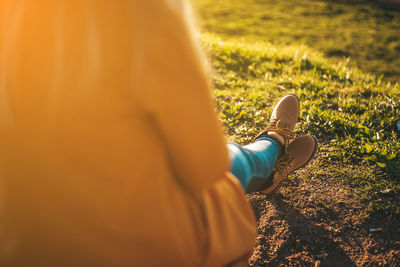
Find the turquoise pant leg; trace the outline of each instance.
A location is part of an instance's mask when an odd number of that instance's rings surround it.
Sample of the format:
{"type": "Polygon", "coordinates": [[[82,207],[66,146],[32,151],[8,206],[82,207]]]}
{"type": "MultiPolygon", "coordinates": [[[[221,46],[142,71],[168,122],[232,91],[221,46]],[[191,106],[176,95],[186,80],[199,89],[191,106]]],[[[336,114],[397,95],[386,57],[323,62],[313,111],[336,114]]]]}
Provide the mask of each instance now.
{"type": "Polygon", "coordinates": [[[282,149],[280,145],[273,139],[267,136],[263,136],[253,143],[243,147],[236,143],[229,143],[228,146],[231,164],[231,172],[241,183],[246,193],[255,192],[261,190],[271,176],[273,169],[282,149]]]}

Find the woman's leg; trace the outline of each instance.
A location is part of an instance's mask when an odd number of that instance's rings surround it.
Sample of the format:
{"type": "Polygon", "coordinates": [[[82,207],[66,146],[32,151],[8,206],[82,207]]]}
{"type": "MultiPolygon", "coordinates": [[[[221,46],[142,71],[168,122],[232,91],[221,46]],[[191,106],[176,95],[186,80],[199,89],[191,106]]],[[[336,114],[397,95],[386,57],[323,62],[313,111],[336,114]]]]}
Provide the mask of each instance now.
{"type": "Polygon", "coordinates": [[[271,175],[276,162],[282,150],[282,146],[278,144],[278,142],[264,134],[253,143],[243,147],[236,143],[231,143],[227,145],[229,151],[231,163],[231,171],[238,179],[241,183],[246,193],[256,192],[264,188],[269,179],[271,179],[271,175]]]}

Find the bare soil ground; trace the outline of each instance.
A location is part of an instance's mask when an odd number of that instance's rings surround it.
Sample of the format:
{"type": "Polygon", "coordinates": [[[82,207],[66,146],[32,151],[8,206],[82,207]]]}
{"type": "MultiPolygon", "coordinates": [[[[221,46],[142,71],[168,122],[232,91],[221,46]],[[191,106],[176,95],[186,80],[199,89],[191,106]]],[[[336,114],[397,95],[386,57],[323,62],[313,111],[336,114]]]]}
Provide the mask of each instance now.
{"type": "MultiPolygon", "coordinates": [[[[258,221],[258,235],[254,252],[249,261],[250,266],[381,266],[400,266],[400,218],[387,218],[377,215],[366,218],[359,213],[366,209],[353,198],[345,186],[327,177],[306,182],[301,179],[301,171],[290,177],[279,192],[275,196],[268,198],[261,194],[253,194],[249,197],[258,221]]],[[[312,168],[312,164],[307,168],[312,168]]]]}

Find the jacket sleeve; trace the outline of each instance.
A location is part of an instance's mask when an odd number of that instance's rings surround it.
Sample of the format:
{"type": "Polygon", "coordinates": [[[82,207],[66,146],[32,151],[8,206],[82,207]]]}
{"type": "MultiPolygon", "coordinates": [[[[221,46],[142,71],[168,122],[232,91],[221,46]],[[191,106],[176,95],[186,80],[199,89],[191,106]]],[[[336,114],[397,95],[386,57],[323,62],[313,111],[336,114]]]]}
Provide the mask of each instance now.
{"type": "Polygon", "coordinates": [[[142,64],[143,68],[142,77],[143,85],[140,89],[145,106],[151,115],[155,125],[155,129],[162,140],[171,166],[178,180],[190,189],[197,190],[208,187],[222,177],[229,167],[229,163],[225,141],[220,123],[217,117],[214,103],[210,94],[210,84],[204,61],[196,42],[191,27],[188,22],[186,9],[181,1],[175,1],[174,5],[152,5],[150,0],[150,20],[144,20],[142,27],[144,39],[142,49],[144,51],[142,64]]]}

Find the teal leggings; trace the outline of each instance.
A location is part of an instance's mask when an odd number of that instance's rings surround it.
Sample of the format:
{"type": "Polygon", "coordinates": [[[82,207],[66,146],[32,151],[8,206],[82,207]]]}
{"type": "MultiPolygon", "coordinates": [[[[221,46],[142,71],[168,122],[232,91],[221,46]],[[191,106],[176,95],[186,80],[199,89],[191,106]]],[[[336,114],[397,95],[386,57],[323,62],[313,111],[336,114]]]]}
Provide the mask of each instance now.
{"type": "Polygon", "coordinates": [[[227,145],[229,152],[231,164],[231,172],[241,183],[246,193],[256,192],[266,188],[268,184],[272,183],[272,179],[271,175],[276,162],[281,152],[282,148],[275,140],[265,135],[264,135],[253,143],[243,147],[236,143],[230,143],[227,145]]]}

